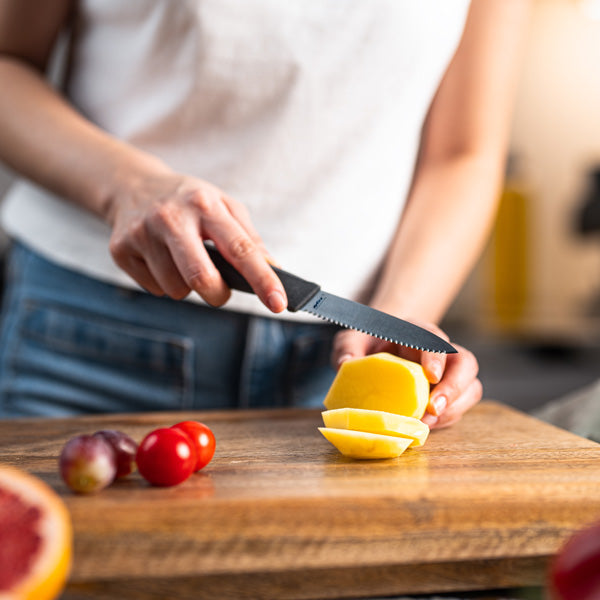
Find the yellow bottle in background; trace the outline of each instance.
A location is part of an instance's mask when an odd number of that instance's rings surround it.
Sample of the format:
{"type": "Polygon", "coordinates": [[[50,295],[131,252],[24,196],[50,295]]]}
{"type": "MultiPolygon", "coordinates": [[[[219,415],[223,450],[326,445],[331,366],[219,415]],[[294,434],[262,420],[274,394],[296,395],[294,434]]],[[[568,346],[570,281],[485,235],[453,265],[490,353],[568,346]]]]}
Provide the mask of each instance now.
{"type": "Polygon", "coordinates": [[[491,243],[493,272],[493,290],[495,315],[499,329],[509,332],[518,331],[527,307],[529,295],[529,220],[530,200],[527,187],[521,176],[517,159],[511,156],[508,161],[505,182],[502,192],[491,243]]]}

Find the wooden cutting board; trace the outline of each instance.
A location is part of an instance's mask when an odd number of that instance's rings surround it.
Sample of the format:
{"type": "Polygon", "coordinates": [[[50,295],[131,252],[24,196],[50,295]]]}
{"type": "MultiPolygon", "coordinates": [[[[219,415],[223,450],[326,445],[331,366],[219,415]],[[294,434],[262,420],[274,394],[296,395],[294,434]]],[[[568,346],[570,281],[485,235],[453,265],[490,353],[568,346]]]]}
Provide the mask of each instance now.
{"type": "Polygon", "coordinates": [[[493,402],[483,402],[452,428],[432,432],[425,446],[392,460],[356,461],[342,457],[315,429],[321,424],[319,411],[289,410],[118,415],[52,420],[0,421],[0,461],[25,469],[43,478],[64,497],[73,518],[75,532],[73,573],[63,599],[106,598],[279,598],[346,598],[543,584],[548,560],[568,535],[600,517],[600,446],[493,402]],[[71,494],[59,477],[56,461],[62,446],[71,436],[104,428],[121,429],[138,441],[154,427],[171,425],[185,417],[202,420],[211,426],[217,438],[217,452],[209,467],[176,488],[152,488],[137,473],[92,497],[71,494]]]}

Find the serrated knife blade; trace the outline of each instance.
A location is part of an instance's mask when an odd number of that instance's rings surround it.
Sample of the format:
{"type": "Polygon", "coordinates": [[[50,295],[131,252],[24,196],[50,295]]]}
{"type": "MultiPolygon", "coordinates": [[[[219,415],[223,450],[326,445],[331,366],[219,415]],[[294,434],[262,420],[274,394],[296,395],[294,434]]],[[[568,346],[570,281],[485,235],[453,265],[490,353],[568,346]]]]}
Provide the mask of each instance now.
{"type": "Polygon", "coordinates": [[[423,328],[383,312],[353,301],[320,290],[300,309],[307,312],[346,328],[357,330],[387,341],[424,351],[448,353],[457,353],[456,349],[442,338],[423,328]]]}
{"type": "MultiPolygon", "coordinates": [[[[343,327],[356,330],[390,342],[424,351],[443,353],[457,353],[456,349],[442,338],[417,325],[364,305],[321,290],[320,286],[276,267],[272,267],[280,279],[288,297],[288,310],[294,312],[301,310],[309,313],[343,327]]],[[[233,289],[249,293],[254,293],[247,281],[218,251],[212,244],[204,243],[209,255],[226,283],[233,289]]]]}

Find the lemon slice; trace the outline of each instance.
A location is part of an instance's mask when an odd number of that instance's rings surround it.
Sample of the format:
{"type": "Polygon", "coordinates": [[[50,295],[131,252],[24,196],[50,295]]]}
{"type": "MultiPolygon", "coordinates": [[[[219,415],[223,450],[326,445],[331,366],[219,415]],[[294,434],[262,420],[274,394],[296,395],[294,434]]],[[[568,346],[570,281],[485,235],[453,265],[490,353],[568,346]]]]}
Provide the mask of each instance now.
{"type": "Polygon", "coordinates": [[[381,411],[351,408],[341,408],[322,412],[322,416],[325,426],[329,428],[345,429],[385,435],[411,438],[411,446],[423,446],[429,434],[429,427],[418,419],[381,411]]]}
{"type": "Polygon", "coordinates": [[[362,459],[381,459],[394,458],[401,455],[411,444],[411,438],[398,437],[345,429],[341,429],[325,427],[318,427],[319,430],[329,442],[333,444],[343,455],[353,458],[362,459]]]}

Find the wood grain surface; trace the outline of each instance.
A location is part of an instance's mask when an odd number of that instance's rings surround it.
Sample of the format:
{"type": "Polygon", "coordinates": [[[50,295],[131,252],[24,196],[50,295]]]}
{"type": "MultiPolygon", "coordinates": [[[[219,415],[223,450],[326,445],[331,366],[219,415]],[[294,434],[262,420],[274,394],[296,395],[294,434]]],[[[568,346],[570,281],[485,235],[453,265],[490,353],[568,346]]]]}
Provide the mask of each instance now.
{"type": "Polygon", "coordinates": [[[321,422],[319,411],[284,410],[126,415],[108,415],[72,419],[0,421],[0,462],[18,466],[42,478],[62,495],[72,515],[75,531],[74,566],[65,600],[93,598],[355,598],[397,594],[538,585],[544,581],[548,560],[568,535],[600,517],[600,446],[493,402],[483,402],[452,428],[432,432],[424,447],[411,449],[395,460],[357,461],[344,458],[316,431],[321,422]],[[218,451],[210,465],[181,485],[173,488],[152,488],[136,473],[93,496],[72,495],[58,476],[57,459],[63,444],[74,435],[109,428],[120,429],[139,441],[154,427],[171,425],[184,418],[201,419],[215,431],[218,451]]]}

